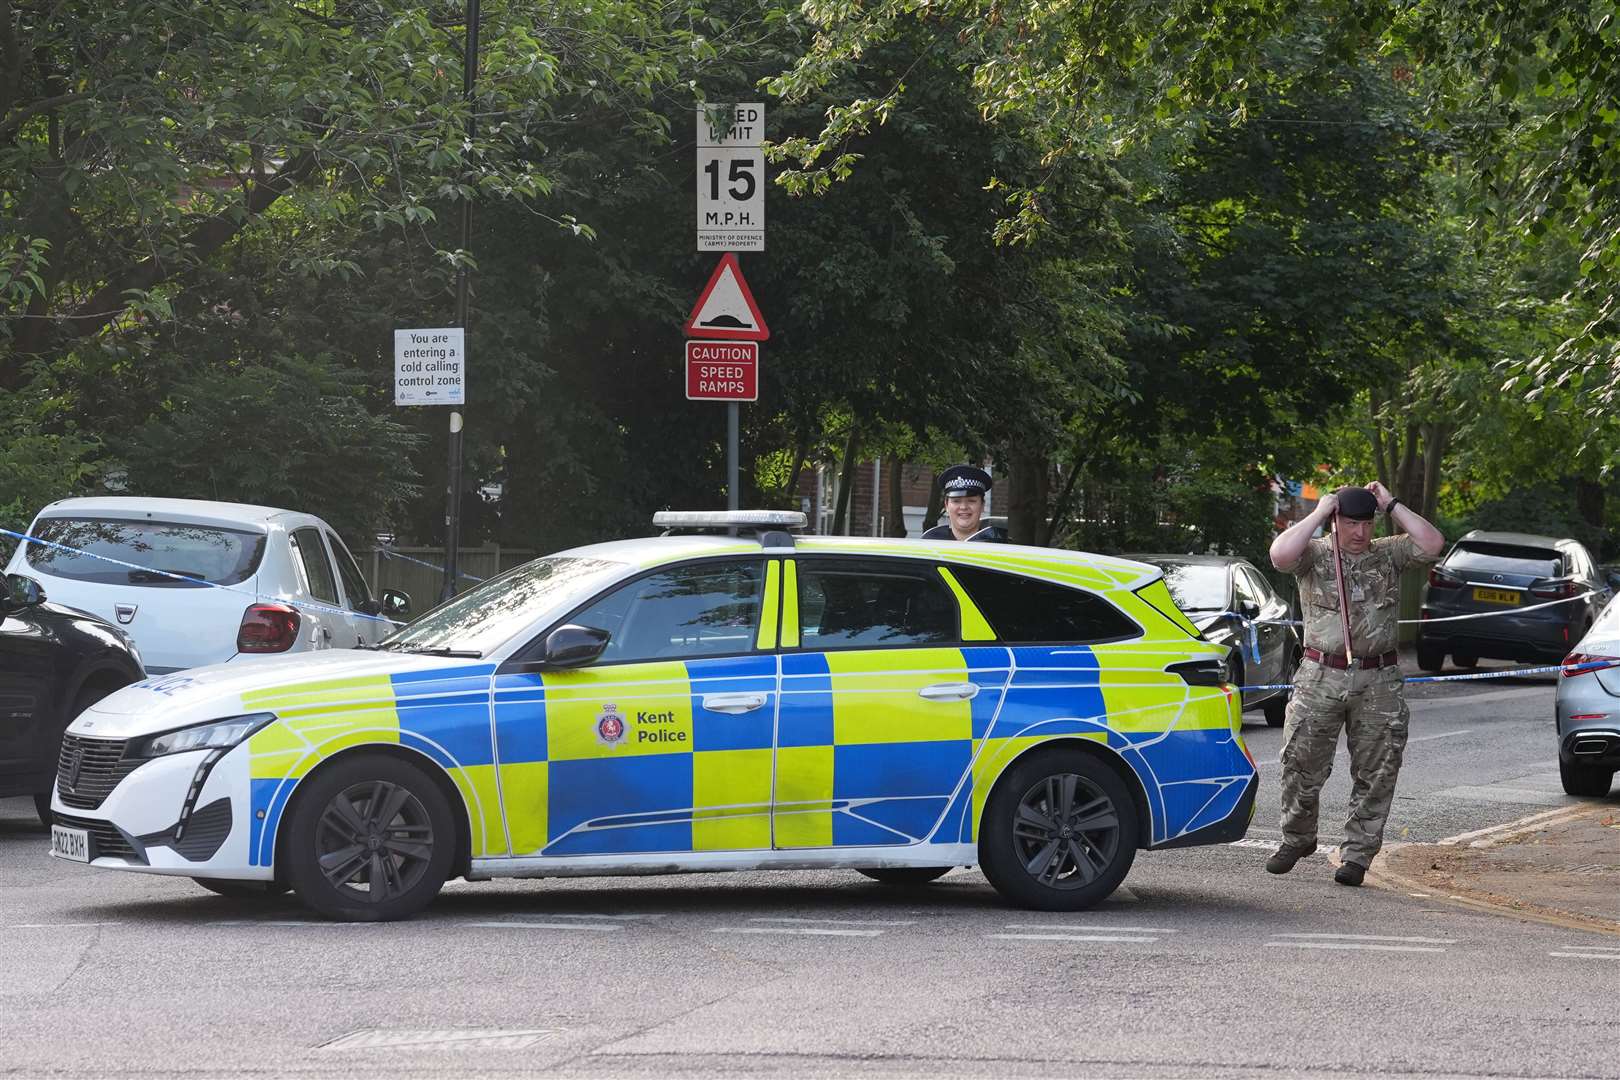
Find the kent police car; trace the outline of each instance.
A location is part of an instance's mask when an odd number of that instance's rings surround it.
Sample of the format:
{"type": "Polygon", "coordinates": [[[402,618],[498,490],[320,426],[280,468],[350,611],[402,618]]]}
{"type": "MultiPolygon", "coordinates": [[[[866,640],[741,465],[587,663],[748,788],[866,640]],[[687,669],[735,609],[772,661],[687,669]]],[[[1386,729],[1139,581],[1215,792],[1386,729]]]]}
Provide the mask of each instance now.
{"type": "Polygon", "coordinates": [[[1127,874],[1137,850],[1233,841],[1252,816],[1258,774],[1241,737],[1239,697],[1222,679],[1225,648],[1204,641],[1173,602],[1156,567],[1088,554],[1009,545],[793,536],[802,514],[660,514],[662,525],[745,528],[741,535],[672,535],[591,545],[534,560],[449,601],[368,651],[331,651],[191,670],[125,687],[82,714],[67,731],[53,804],[52,854],[94,866],[191,877],[225,895],[292,889],[313,910],[339,920],[402,919],[429,904],[447,879],[847,867],[889,884],[925,884],[956,866],[977,866],[1010,903],[1047,910],[1081,910],[1107,897],[1127,874]]]}

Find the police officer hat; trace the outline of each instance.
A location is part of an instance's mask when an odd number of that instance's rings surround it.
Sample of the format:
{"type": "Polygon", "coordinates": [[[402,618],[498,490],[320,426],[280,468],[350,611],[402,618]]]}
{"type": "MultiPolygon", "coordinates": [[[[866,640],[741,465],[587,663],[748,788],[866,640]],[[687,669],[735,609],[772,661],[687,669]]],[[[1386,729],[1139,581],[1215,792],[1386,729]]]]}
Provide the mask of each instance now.
{"type": "Polygon", "coordinates": [[[944,496],[948,498],[953,497],[977,495],[982,497],[988,494],[991,488],[992,481],[988,472],[976,466],[964,464],[951,467],[941,474],[940,483],[944,496]]]}
{"type": "Polygon", "coordinates": [[[1336,511],[1338,515],[1354,520],[1371,520],[1377,511],[1377,500],[1373,493],[1366,488],[1350,486],[1342,488],[1337,492],[1337,500],[1336,511]]]}

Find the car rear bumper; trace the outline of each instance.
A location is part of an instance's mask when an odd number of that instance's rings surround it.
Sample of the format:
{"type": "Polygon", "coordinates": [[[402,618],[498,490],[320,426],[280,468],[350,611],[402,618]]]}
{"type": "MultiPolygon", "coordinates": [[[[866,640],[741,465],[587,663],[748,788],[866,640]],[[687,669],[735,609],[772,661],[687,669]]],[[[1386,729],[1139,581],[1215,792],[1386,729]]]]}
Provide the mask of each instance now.
{"type": "Polygon", "coordinates": [[[1560,759],[1564,764],[1620,769],[1620,727],[1578,729],[1565,735],[1560,744],[1560,759]]]}
{"type": "Polygon", "coordinates": [[[1465,624],[1450,624],[1460,628],[1455,630],[1436,628],[1420,625],[1418,641],[1420,646],[1454,654],[1506,660],[1558,662],[1567,654],[1574,644],[1565,625],[1538,624],[1527,626],[1517,622],[1494,628],[1490,634],[1471,628],[1463,631],[1465,624]]]}

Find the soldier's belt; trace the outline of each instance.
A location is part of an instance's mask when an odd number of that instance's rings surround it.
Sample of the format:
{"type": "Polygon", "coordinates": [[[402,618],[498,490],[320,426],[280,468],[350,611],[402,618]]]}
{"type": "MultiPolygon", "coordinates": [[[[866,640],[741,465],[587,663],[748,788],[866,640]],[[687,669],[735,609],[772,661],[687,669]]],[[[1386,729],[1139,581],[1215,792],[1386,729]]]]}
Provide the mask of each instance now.
{"type": "Polygon", "coordinates": [[[1344,655],[1326,654],[1317,649],[1306,646],[1303,653],[1306,658],[1331,668],[1342,669],[1352,666],[1368,670],[1373,670],[1398,664],[1398,652],[1391,651],[1375,657],[1354,657],[1347,661],[1344,655]]]}

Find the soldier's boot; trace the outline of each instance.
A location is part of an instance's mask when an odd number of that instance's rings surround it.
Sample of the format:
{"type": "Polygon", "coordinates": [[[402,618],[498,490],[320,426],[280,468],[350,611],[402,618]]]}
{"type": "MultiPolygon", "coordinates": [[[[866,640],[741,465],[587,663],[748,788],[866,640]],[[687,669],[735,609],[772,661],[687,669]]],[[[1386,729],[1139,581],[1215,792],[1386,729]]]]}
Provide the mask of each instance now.
{"type": "Polygon", "coordinates": [[[1280,875],[1285,874],[1292,870],[1299,860],[1313,853],[1317,847],[1314,842],[1308,847],[1294,847],[1282,844],[1268,859],[1264,867],[1269,873],[1280,875]]]}
{"type": "Polygon", "coordinates": [[[1363,882],[1366,871],[1366,867],[1354,862],[1345,862],[1339,866],[1334,875],[1334,880],[1341,885],[1352,886],[1360,886],[1363,882]]]}

